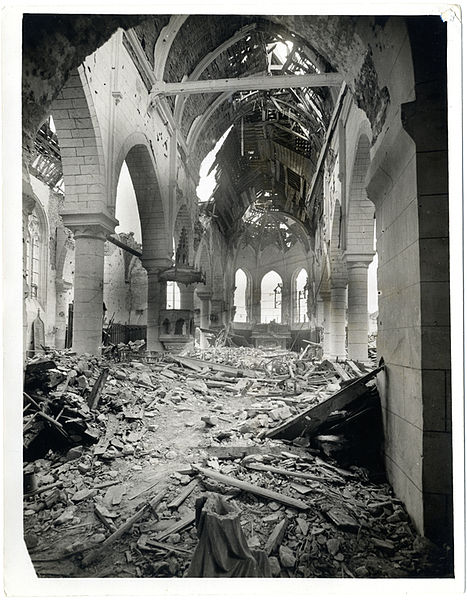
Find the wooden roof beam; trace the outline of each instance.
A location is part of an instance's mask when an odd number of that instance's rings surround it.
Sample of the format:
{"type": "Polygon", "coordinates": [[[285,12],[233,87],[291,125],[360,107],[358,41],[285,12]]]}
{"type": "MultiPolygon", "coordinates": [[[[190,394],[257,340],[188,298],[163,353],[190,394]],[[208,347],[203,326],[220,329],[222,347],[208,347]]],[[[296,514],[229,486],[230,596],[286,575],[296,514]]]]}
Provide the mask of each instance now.
{"type": "Polygon", "coordinates": [[[341,87],[344,78],[338,73],[325,73],[323,74],[288,75],[256,75],[245,77],[214,80],[201,80],[170,83],[160,81],[156,82],[151,91],[151,96],[163,96],[185,94],[217,93],[256,90],[266,90],[301,87],[341,87]]]}

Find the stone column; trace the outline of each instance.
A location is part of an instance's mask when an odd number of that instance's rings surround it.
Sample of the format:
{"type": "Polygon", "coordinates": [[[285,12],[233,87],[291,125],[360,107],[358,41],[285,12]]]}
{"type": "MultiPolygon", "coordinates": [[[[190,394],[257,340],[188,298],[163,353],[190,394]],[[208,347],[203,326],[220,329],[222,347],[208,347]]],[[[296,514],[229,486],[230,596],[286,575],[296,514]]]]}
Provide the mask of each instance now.
{"type": "Polygon", "coordinates": [[[26,305],[26,301],[29,295],[29,287],[27,281],[27,271],[28,267],[27,262],[27,248],[28,226],[29,217],[33,212],[35,205],[35,200],[31,195],[23,194],[22,201],[22,218],[23,240],[23,352],[27,352],[28,335],[27,337],[28,327],[28,322],[26,305]]]}
{"type": "Polygon", "coordinates": [[[291,286],[289,281],[285,282],[285,280],[282,284],[281,303],[281,323],[285,325],[291,326],[292,311],[291,292],[291,286]]]}
{"type": "Polygon", "coordinates": [[[103,313],[103,283],[105,230],[98,226],[87,226],[73,229],[75,244],[74,304],[73,309],[73,349],[78,355],[84,353],[99,354],[102,341],[103,313]]]}
{"type": "Polygon", "coordinates": [[[86,353],[99,354],[102,343],[103,311],[103,283],[104,261],[104,246],[107,234],[112,233],[118,222],[114,218],[104,213],[93,213],[89,214],[63,214],[64,225],[73,231],[75,243],[74,307],[73,305],[73,350],[78,354],[86,353]]]}
{"type": "Polygon", "coordinates": [[[345,340],[346,296],[346,284],[340,282],[331,284],[331,304],[330,327],[330,354],[333,359],[346,359],[345,340]]]}
{"type": "Polygon", "coordinates": [[[364,260],[365,257],[359,257],[347,256],[348,282],[348,355],[350,359],[366,362],[368,359],[368,268],[371,258],[364,260]]]}
{"type": "Polygon", "coordinates": [[[180,308],[184,310],[193,310],[194,306],[194,293],[196,285],[194,284],[190,284],[186,285],[182,283],[183,284],[179,284],[180,292],[180,308]]]}
{"type": "Polygon", "coordinates": [[[322,322],[323,332],[323,348],[322,348],[324,356],[330,356],[331,344],[331,292],[320,292],[320,294],[322,301],[323,318],[322,322]]]}
{"type": "Polygon", "coordinates": [[[67,295],[67,291],[72,287],[70,283],[66,282],[62,279],[57,279],[55,283],[56,291],[56,303],[55,326],[55,347],[58,349],[65,349],[66,327],[66,317],[68,312],[67,295]]]}
{"type": "Polygon", "coordinates": [[[251,315],[253,324],[261,323],[261,281],[256,278],[253,280],[252,298],[251,315]]]}
{"type": "Polygon", "coordinates": [[[209,289],[197,289],[196,292],[201,301],[200,324],[201,329],[209,329],[210,325],[211,300],[212,296],[212,291],[209,289]]]}
{"type": "MultiPolygon", "coordinates": [[[[196,292],[201,302],[200,315],[200,329],[210,329],[210,317],[211,305],[212,291],[208,288],[206,289],[197,289],[196,292]]],[[[209,345],[205,335],[202,330],[200,333],[200,347],[204,349],[208,347],[209,345]]]]}
{"type": "Polygon", "coordinates": [[[160,311],[166,308],[167,300],[167,282],[160,279],[160,275],[163,269],[160,265],[149,264],[146,260],[143,264],[147,272],[148,280],[147,305],[147,351],[163,351],[164,347],[160,341],[160,333],[161,329],[160,318],[160,311]]]}

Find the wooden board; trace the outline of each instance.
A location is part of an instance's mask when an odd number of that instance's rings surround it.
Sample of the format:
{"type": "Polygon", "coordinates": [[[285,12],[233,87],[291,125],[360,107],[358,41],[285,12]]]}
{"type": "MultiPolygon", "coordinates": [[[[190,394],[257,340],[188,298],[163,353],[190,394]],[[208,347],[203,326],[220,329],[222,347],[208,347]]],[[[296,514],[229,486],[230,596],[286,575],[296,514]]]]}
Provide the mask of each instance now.
{"type": "Polygon", "coordinates": [[[350,384],[319,404],[289,419],[277,427],[265,433],[265,437],[273,439],[278,438],[291,440],[304,435],[305,433],[310,434],[314,433],[324,422],[331,413],[342,408],[368,391],[366,383],[373,379],[384,367],[383,365],[350,384]]]}
{"type": "Polygon", "coordinates": [[[212,370],[227,373],[237,377],[248,377],[255,378],[259,376],[259,372],[246,369],[242,369],[222,364],[215,363],[193,358],[174,356],[174,359],[181,364],[196,371],[201,372],[204,368],[208,368],[212,370]]]}
{"type": "Polygon", "coordinates": [[[238,488],[256,495],[288,505],[303,511],[307,511],[310,507],[303,502],[294,498],[289,497],[283,494],[264,488],[255,485],[220,473],[216,471],[196,466],[193,467],[203,475],[212,479],[233,487],[238,487],[238,488]]]}

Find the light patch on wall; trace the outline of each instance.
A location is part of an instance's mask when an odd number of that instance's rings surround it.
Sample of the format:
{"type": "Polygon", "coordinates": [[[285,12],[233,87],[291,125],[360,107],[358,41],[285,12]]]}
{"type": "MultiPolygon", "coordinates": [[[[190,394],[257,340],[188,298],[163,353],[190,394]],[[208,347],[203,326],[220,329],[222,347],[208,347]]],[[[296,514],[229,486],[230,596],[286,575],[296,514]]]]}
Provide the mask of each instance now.
{"type": "Polygon", "coordinates": [[[117,233],[125,233],[134,232],[134,238],[137,242],[142,243],[141,225],[137,202],[135,193],[128,168],[126,162],[124,162],[121,169],[117,186],[116,201],[116,213],[115,215],[120,224],[115,228],[117,233]]]}
{"type": "Polygon", "coordinates": [[[212,150],[205,157],[201,164],[199,173],[200,177],[199,184],[196,191],[198,197],[201,202],[208,202],[216,186],[216,181],[215,177],[217,172],[217,166],[212,170],[212,166],[220,149],[225,141],[233,126],[232,124],[218,141],[212,150]]]}

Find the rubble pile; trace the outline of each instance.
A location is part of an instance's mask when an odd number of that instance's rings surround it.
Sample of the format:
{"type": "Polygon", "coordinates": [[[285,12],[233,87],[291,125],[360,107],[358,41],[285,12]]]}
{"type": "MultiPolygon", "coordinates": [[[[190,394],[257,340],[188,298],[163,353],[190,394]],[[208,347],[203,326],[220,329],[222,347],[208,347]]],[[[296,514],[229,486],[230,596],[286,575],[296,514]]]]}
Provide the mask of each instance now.
{"type": "MultiPolygon", "coordinates": [[[[348,428],[376,406],[373,389],[375,372],[362,365],[304,360],[294,353],[225,348],[182,356],[162,354],[123,362],[58,352],[29,363],[25,375],[24,416],[25,432],[24,493],[25,541],[39,577],[180,577],[188,575],[193,556],[202,556],[201,540],[211,540],[216,533],[197,529],[196,506],[214,494],[223,499],[215,504],[238,516],[234,538],[242,540],[243,554],[249,561],[256,551],[268,558],[259,571],[273,577],[409,577],[434,576],[449,572],[448,554],[417,535],[401,502],[394,496],[388,484],[367,467],[343,463],[337,449],[348,458],[348,428]],[[285,374],[264,367],[272,361],[288,368],[285,374]],[[301,361],[306,363],[301,375],[297,368],[301,361]]],[[[229,573],[244,572],[229,562],[229,573]]],[[[220,566],[216,576],[227,576],[220,566]]]]}

